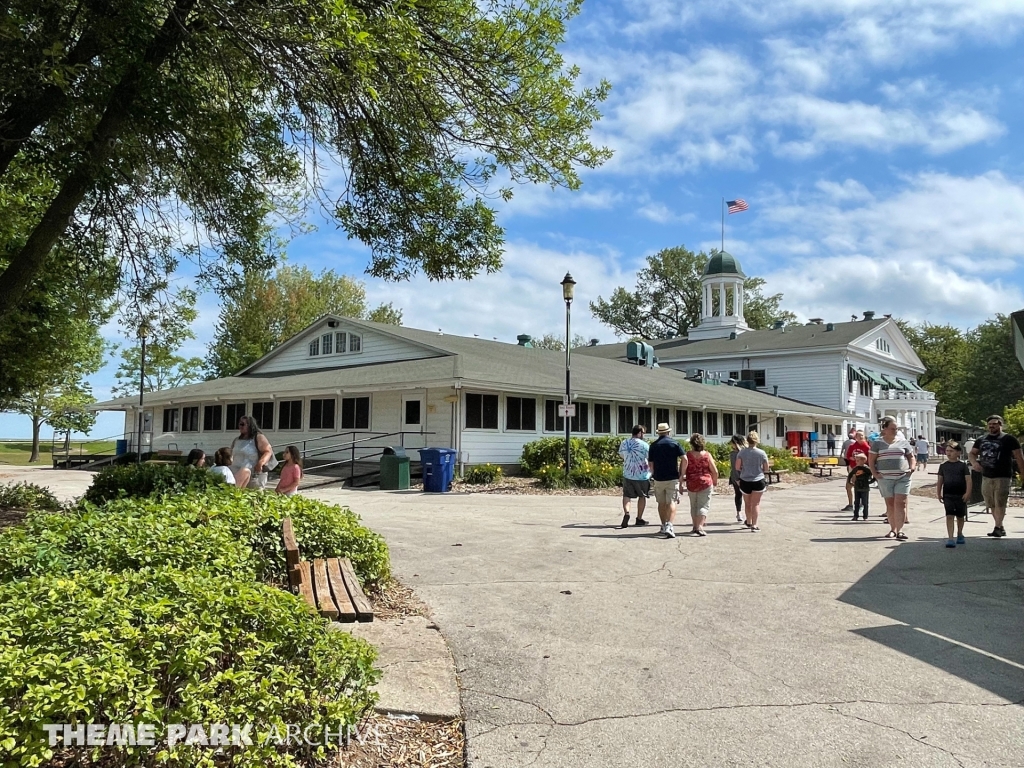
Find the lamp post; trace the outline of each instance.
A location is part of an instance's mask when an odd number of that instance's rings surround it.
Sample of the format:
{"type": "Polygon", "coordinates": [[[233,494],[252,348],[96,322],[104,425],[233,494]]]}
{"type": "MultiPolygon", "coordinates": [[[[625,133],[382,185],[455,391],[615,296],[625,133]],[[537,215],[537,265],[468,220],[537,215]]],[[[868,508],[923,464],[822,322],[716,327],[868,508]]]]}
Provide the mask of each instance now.
{"type": "Polygon", "coordinates": [[[138,439],[136,447],[136,460],[137,464],[141,464],[142,445],[142,438],[144,422],[144,390],[146,339],[148,332],[148,323],[144,320],[139,327],[139,334],[141,346],[140,365],[139,398],[138,435],[138,439]]]}
{"type": "MultiPolygon", "coordinates": [[[[573,300],[575,282],[568,271],[561,282],[566,309],[566,340],[565,344],[566,358],[565,400],[566,412],[571,403],[570,390],[571,328],[571,304],[573,300]]],[[[565,434],[565,476],[568,481],[570,470],[570,418],[567,412],[564,418],[565,434]]]]}

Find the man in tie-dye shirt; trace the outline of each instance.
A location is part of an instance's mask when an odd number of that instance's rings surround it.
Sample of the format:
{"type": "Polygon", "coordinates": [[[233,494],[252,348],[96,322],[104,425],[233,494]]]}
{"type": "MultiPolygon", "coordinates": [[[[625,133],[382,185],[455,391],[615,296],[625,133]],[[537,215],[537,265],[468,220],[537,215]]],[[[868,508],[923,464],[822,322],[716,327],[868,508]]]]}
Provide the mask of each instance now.
{"type": "Polygon", "coordinates": [[[632,429],[632,436],[622,441],[618,451],[623,459],[623,495],[622,499],[623,517],[620,528],[628,527],[630,515],[630,503],[633,498],[637,499],[637,511],[636,526],[643,526],[649,523],[643,519],[647,499],[650,494],[650,470],[648,462],[649,445],[644,439],[644,426],[638,425],[632,429]]]}

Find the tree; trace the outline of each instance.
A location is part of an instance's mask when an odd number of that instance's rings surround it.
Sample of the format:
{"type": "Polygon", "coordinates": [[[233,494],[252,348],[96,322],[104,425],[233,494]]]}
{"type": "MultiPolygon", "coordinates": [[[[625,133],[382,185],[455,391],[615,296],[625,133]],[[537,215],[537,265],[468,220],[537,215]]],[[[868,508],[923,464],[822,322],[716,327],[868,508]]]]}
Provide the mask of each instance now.
{"type": "MultiPolygon", "coordinates": [[[[196,338],[192,326],[198,316],[195,307],[196,295],[188,290],[175,294],[166,305],[136,310],[135,327],[139,329],[138,337],[145,333],[145,353],[143,386],[144,392],[159,391],[196,382],[202,379],[203,360],[197,357],[185,358],[179,354],[180,347],[188,340],[196,338]]],[[[116,383],[111,390],[115,397],[138,395],[143,368],[141,337],[137,339],[121,351],[122,360],[115,374],[116,383]]]]}
{"type": "Polygon", "coordinates": [[[47,422],[56,430],[68,433],[73,430],[87,432],[95,422],[95,414],[83,410],[93,399],[86,377],[98,371],[102,364],[104,343],[95,327],[84,323],[78,323],[71,327],[64,326],[69,332],[57,347],[49,350],[49,356],[43,369],[34,373],[29,387],[16,397],[0,401],[0,409],[26,415],[32,420],[32,445],[29,463],[40,461],[40,427],[47,422]]]}
{"type": "Polygon", "coordinates": [[[925,323],[916,326],[897,318],[896,323],[910,343],[926,368],[919,380],[921,386],[936,394],[938,415],[948,418],[964,419],[969,403],[963,388],[963,377],[970,346],[970,336],[954,326],[925,323]]]}
{"type": "Polygon", "coordinates": [[[215,0],[119,0],[115,2],[8,0],[4,5],[0,83],[0,184],[12,198],[29,190],[25,178],[44,178],[47,190],[38,211],[26,216],[28,237],[0,252],[0,316],[9,312],[40,275],[54,246],[76,230],[99,235],[124,264],[128,281],[171,270],[178,254],[201,261],[209,279],[266,263],[266,226],[280,215],[292,223],[307,204],[329,201],[337,223],[369,248],[371,275],[401,280],[421,270],[431,279],[467,278],[500,268],[503,233],[490,200],[511,198],[512,189],[491,186],[499,172],[513,182],[579,188],[578,168],[598,166],[611,155],[587,138],[609,85],[580,89],[578,68],[567,66],[558,51],[568,21],[580,10],[580,0],[389,2],[319,0],[224,4],[215,0]],[[327,180],[340,177],[338,190],[327,180]]]}
{"type": "Polygon", "coordinates": [[[1004,430],[1008,433],[1015,435],[1019,438],[1024,436],[1024,398],[1011,406],[1007,406],[1004,412],[1004,430]]]}
{"type": "Polygon", "coordinates": [[[203,365],[207,378],[218,378],[235,374],[305,328],[318,318],[328,313],[392,324],[400,324],[403,313],[388,302],[368,311],[364,285],[356,279],[327,270],[315,274],[306,267],[283,267],[274,272],[249,272],[239,287],[225,291],[215,336],[203,365]]]}
{"type": "Polygon", "coordinates": [[[982,424],[989,415],[1002,413],[1005,408],[1024,399],[1024,375],[1015,355],[1010,316],[999,314],[969,332],[969,346],[963,370],[961,391],[963,419],[973,424],[982,424]]]}
{"type": "MultiPolygon", "coordinates": [[[[562,351],[566,350],[564,336],[561,337],[556,334],[548,333],[538,339],[532,339],[531,344],[535,348],[562,351]]],[[[589,346],[589,341],[581,335],[575,334],[572,340],[572,349],[589,346]]]]}
{"type": "MultiPolygon", "coordinates": [[[[615,287],[608,300],[600,296],[589,305],[593,315],[621,336],[648,339],[662,339],[685,335],[689,329],[700,323],[702,306],[701,278],[709,256],[703,252],[695,253],[682,246],[664,249],[647,258],[645,267],[638,272],[636,286],[632,292],[623,287],[615,287]]],[[[764,279],[755,277],[744,280],[744,318],[753,329],[768,329],[777,321],[790,322],[796,319],[795,314],[781,309],[782,293],[766,296],[762,292],[764,279]]]]}

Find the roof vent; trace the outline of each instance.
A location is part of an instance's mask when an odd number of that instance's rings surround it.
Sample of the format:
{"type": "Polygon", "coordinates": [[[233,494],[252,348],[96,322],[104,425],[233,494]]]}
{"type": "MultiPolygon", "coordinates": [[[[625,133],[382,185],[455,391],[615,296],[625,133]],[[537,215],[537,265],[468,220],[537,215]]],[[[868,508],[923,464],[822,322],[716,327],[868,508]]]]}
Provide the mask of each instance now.
{"type": "Polygon", "coordinates": [[[735,331],[730,333],[729,338],[731,340],[735,340],[737,337],[737,335],[735,331]]]}
{"type": "Polygon", "coordinates": [[[600,340],[596,338],[591,338],[589,341],[589,346],[594,347],[592,346],[597,346],[600,342],[600,340]]]}
{"type": "Polygon", "coordinates": [[[870,321],[874,319],[875,313],[874,311],[865,311],[863,314],[863,321],[870,321]]]}
{"type": "Polygon", "coordinates": [[[783,320],[776,320],[772,326],[774,330],[780,330],[784,329],[785,324],[783,320]]]}
{"type": "Polygon", "coordinates": [[[810,324],[819,325],[823,324],[823,319],[821,318],[811,318],[809,321],[810,324]]]}
{"type": "Polygon", "coordinates": [[[834,323],[830,323],[832,322],[826,324],[826,326],[825,330],[828,331],[834,331],[834,323]]]}
{"type": "Polygon", "coordinates": [[[533,348],[531,335],[522,334],[517,336],[517,340],[518,346],[529,348],[533,348]]]}

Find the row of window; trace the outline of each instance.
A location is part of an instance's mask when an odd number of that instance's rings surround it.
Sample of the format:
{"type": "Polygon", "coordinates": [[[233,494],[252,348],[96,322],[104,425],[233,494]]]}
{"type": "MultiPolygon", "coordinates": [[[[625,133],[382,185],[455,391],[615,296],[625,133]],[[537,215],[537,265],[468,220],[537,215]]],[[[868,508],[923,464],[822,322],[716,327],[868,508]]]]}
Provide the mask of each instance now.
{"type": "Polygon", "coordinates": [[[739,371],[730,371],[728,376],[732,379],[738,381],[753,381],[756,388],[766,388],[766,369],[744,369],[739,371]]]}
{"type": "MultiPolygon", "coordinates": [[[[628,434],[638,423],[652,433],[658,423],[674,425],[675,434],[684,435],[695,432],[713,436],[728,436],[734,434],[745,434],[748,429],[756,428],[759,419],[756,414],[741,414],[675,409],[673,423],[672,410],[668,408],[637,407],[619,404],[615,413],[617,429],[613,428],[612,417],[613,413],[611,404],[576,402],[576,416],[569,417],[570,432],[578,433],[611,434],[628,434]]],[[[466,393],[465,398],[465,428],[499,430],[500,414],[499,395],[492,394],[466,393]]],[[[504,431],[537,432],[537,398],[506,396],[504,431]]],[[[557,414],[561,400],[544,400],[543,432],[565,432],[565,419],[557,414]]],[[[785,427],[777,425],[777,434],[784,433],[785,427]]]]}
{"type": "Polygon", "coordinates": [[[337,354],[345,354],[358,353],[362,351],[361,336],[357,334],[344,332],[334,332],[324,334],[309,343],[309,357],[337,354]]]}
{"type": "MultiPolygon", "coordinates": [[[[202,413],[202,432],[232,431],[237,428],[240,418],[246,415],[246,403],[233,403],[224,405],[186,406],[179,408],[163,408],[163,432],[200,432],[200,409],[202,413]]],[[[303,400],[253,401],[251,415],[261,430],[275,430],[275,414],[277,430],[303,430],[303,400]]],[[[370,397],[340,398],[340,430],[368,430],[370,423],[370,397]]],[[[338,428],[336,398],[309,399],[309,408],[307,428],[311,430],[330,430],[338,428]]]]}

